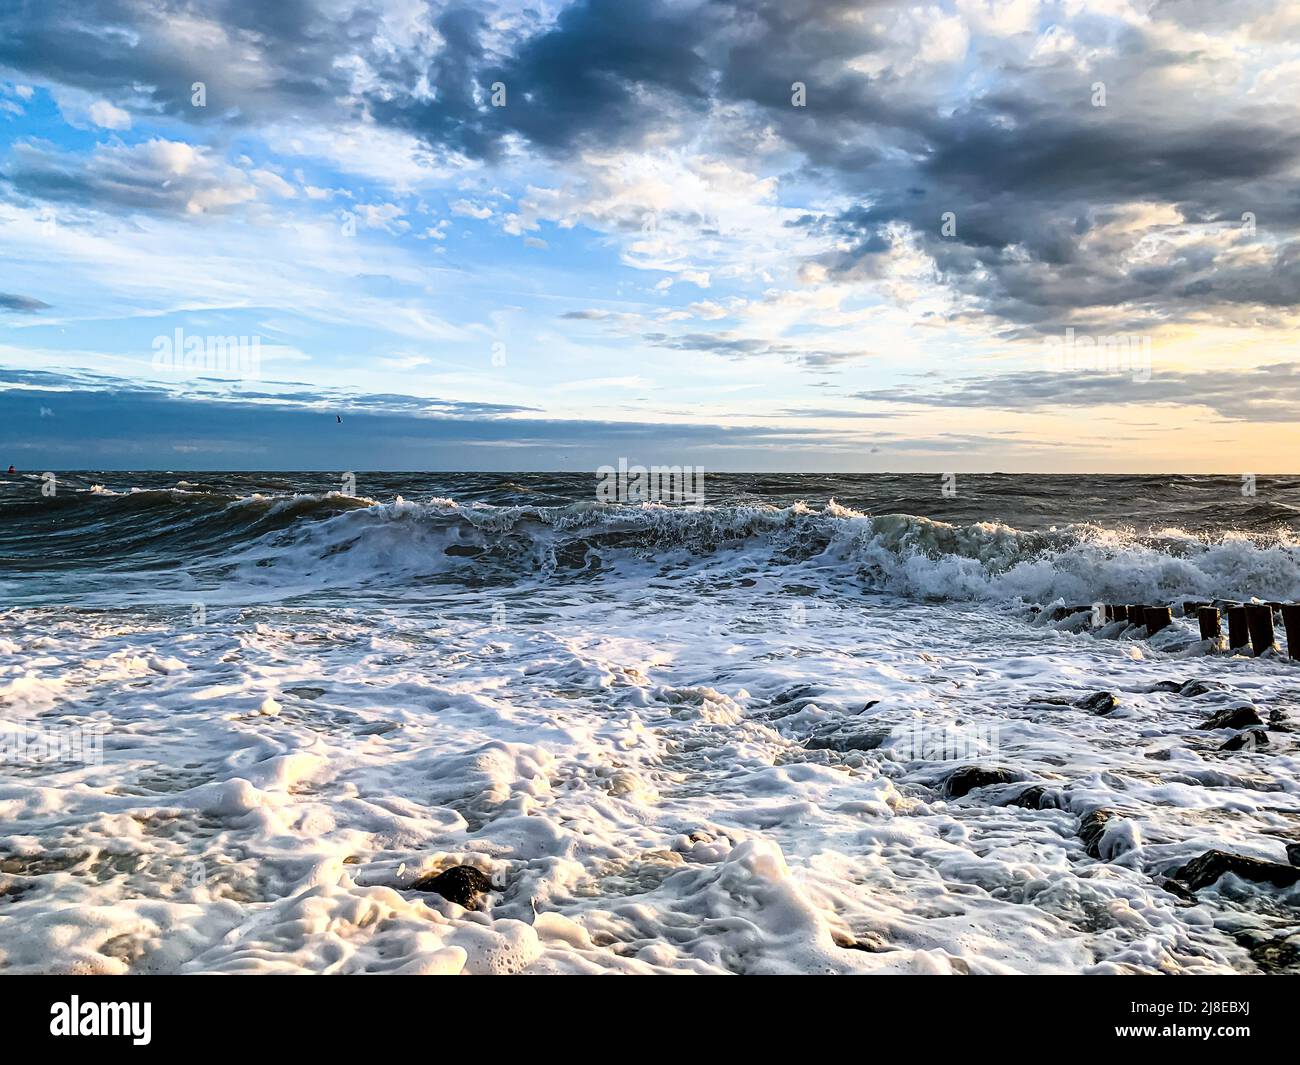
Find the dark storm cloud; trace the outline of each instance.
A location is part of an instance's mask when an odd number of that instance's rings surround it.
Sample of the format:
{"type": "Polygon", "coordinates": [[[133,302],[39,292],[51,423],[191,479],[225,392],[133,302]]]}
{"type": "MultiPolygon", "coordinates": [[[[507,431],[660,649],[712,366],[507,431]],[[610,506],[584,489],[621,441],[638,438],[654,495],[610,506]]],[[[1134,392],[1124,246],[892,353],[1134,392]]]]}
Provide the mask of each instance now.
{"type": "MultiPolygon", "coordinates": [[[[897,225],[906,226],[935,260],[941,279],[983,311],[1017,326],[1049,327],[1081,311],[1118,307],[1116,325],[1182,318],[1222,304],[1292,307],[1300,303],[1295,233],[1300,224],[1300,202],[1291,192],[1290,174],[1300,156],[1300,138],[1278,110],[1255,107],[1236,93],[1218,93],[1198,106],[1185,105],[1166,86],[1142,84],[1135,76],[1199,60],[1155,44],[1138,28],[1083,22],[1076,27],[1081,45],[1106,46],[1111,55],[1090,72],[1075,69],[1073,54],[1031,69],[1007,63],[993,88],[948,110],[934,106],[939,85],[902,71],[900,44],[880,28],[898,4],[860,4],[735,0],[720,34],[696,40],[717,73],[715,100],[748,105],[802,157],[810,176],[859,199],[858,206],[825,221],[824,231],[848,246],[822,259],[834,277],[872,277],[883,271],[897,225]],[[1131,254],[1142,233],[1102,231],[1127,204],[1171,204],[1186,218],[1173,251],[1148,262],[1131,254]],[[1258,236],[1243,229],[1236,239],[1254,244],[1260,254],[1225,263],[1217,255],[1224,226],[1239,224],[1247,211],[1265,227],[1258,236]],[[1093,79],[1110,82],[1107,107],[1091,106],[1093,79]],[[806,85],[807,107],[791,106],[793,81],[806,85]],[[940,235],[941,214],[956,215],[956,234],[940,235]],[[880,73],[862,73],[862,57],[880,58],[880,73]]],[[[1202,19],[1206,11],[1194,5],[1167,5],[1159,17],[1202,19]]],[[[664,84],[646,81],[642,85],[652,100],[664,84]]],[[[991,69],[1003,61],[989,53],[991,69]]]]}
{"type": "Polygon", "coordinates": [[[1037,411],[1055,408],[1163,404],[1191,407],[1206,407],[1227,420],[1261,422],[1289,422],[1300,419],[1300,363],[1281,363],[1244,370],[1229,369],[1198,372],[1153,370],[1148,381],[1124,373],[1023,371],[961,380],[944,389],[894,388],[854,393],[854,398],[870,402],[931,407],[1037,411]]]}
{"type": "MultiPolygon", "coordinates": [[[[0,64],[27,75],[101,94],[126,107],[172,115],[198,124],[216,120],[240,123],[369,116],[417,134],[437,150],[451,149],[474,158],[496,158],[507,135],[520,135],[541,148],[557,150],[642,140],[651,125],[672,120],[662,112],[668,97],[705,109],[713,76],[697,46],[727,16],[723,5],[706,4],[694,11],[654,0],[593,0],[563,9],[555,23],[514,40],[510,51],[496,52],[490,7],[479,4],[430,5],[431,33],[413,49],[393,49],[378,4],[360,4],[344,21],[308,0],[214,0],[199,4],[175,0],[44,0],[0,11],[0,64]],[[508,107],[490,106],[491,85],[499,80],[506,85],[508,107]],[[367,74],[365,90],[357,94],[351,74],[362,60],[367,74]],[[193,83],[206,85],[206,107],[191,105],[193,83]]],[[[535,11],[513,13],[518,21],[539,21],[535,11]]]]}
{"type": "Polygon", "coordinates": [[[0,64],[23,74],[101,94],[121,104],[201,123],[210,120],[243,122],[261,118],[284,119],[329,107],[349,89],[344,68],[337,64],[375,32],[376,16],[364,9],[345,21],[329,16],[308,0],[212,0],[195,4],[185,0],[26,0],[0,7],[0,64]],[[191,104],[193,83],[202,81],[208,90],[205,108],[191,104]]]}
{"type": "Polygon", "coordinates": [[[50,305],[36,298],[15,294],[0,292],[0,311],[6,311],[22,313],[34,313],[41,310],[49,309],[50,305]]]}
{"type": "Polygon", "coordinates": [[[1167,130],[1067,111],[1041,115],[1016,129],[1002,128],[996,114],[977,108],[929,131],[930,152],[922,164],[905,174],[880,174],[867,193],[872,200],[833,217],[801,220],[808,228],[827,227],[851,246],[822,258],[834,275],[874,277],[890,251],[889,226],[905,222],[935,262],[945,282],[975,299],[978,308],[1014,323],[1050,326],[1083,309],[1123,307],[1117,324],[1132,325],[1230,303],[1290,308],[1300,302],[1300,243],[1261,239],[1286,235],[1300,225],[1300,205],[1287,191],[1285,175],[1300,155],[1300,137],[1259,120],[1167,130]],[[1102,228],[1120,219],[1114,206],[1128,204],[1170,204],[1178,207],[1189,223],[1155,232],[1148,262],[1134,251],[1146,234],[1125,229],[1109,235],[1102,228]],[[1260,251],[1240,261],[1220,261],[1224,235],[1230,243],[1260,251]],[[1261,234],[1242,224],[1247,212],[1269,227],[1261,234]],[[952,212],[955,233],[946,236],[941,229],[944,212],[952,212]]]}
{"type": "Polygon", "coordinates": [[[518,135],[545,151],[569,152],[589,145],[604,149],[643,141],[655,127],[678,124],[691,109],[702,115],[708,105],[713,74],[700,51],[700,42],[716,32],[726,14],[723,5],[705,4],[693,10],[655,0],[586,0],[563,9],[554,24],[522,40],[510,55],[491,54],[484,45],[487,20],[477,7],[451,7],[436,22],[447,47],[422,72],[438,90],[433,99],[419,100],[398,94],[369,102],[377,118],[423,136],[438,147],[450,147],[476,158],[495,157],[505,135],[518,135]],[[498,82],[506,88],[506,107],[490,106],[491,87],[498,82]]]}
{"type": "MultiPolygon", "coordinates": [[[[884,273],[901,232],[909,232],[968,311],[982,312],[1028,333],[1089,313],[1126,325],[1183,320],[1212,308],[1291,308],[1300,304],[1300,206],[1290,179],[1300,155],[1292,111],[1255,106],[1246,92],[1186,79],[1214,57],[1170,47],[1158,26],[1222,33],[1275,9],[1259,1],[1227,6],[1198,0],[1157,4],[1142,27],[1091,15],[1067,20],[1076,41],[1059,54],[1030,60],[1003,40],[976,35],[966,62],[980,86],[955,92],[951,69],[915,64],[916,38],[940,13],[906,21],[904,3],[839,0],[576,0],[549,22],[532,9],[454,3],[430,8],[428,30],[397,48],[381,15],[363,3],[344,20],[327,17],[309,1],[213,0],[203,3],[126,0],[51,0],[14,6],[0,17],[0,65],[105,95],[121,106],[169,113],[194,121],[337,121],[363,115],[421,137],[431,150],[490,160],[518,142],[560,157],[591,148],[691,143],[712,116],[703,151],[739,155],[771,135],[784,145],[797,177],[856,204],[847,210],[807,216],[802,224],[838,242],[820,261],[834,279],[874,278],[884,273]],[[1150,257],[1132,255],[1144,224],[1115,213],[1136,204],[1175,207],[1186,222],[1150,257]],[[1249,212],[1258,219],[1259,234],[1242,232],[1226,243],[1222,230],[1249,212]],[[208,82],[209,108],[190,107],[190,84],[208,82]],[[505,84],[508,106],[490,106],[490,85],[505,84]],[[1107,85],[1107,106],[1090,106],[1094,81],[1107,85]],[[791,106],[791,85],[806,85],[807,107],[791,106]],[[956,215],[956,234],[940,234],[942,213],[956,215]],[[1256,254],[1223,257],[1229,242],[1256,254]],[[1089,48],[1099,56],[1081,70],[1080,55],[1089,48]]],[[[65,162],[33,155],[18,161],[13,181],[31,195],[69,198],[89,194],[65,162]]],[[[127,183],[127,201],[153,195],[127,183]]]]}

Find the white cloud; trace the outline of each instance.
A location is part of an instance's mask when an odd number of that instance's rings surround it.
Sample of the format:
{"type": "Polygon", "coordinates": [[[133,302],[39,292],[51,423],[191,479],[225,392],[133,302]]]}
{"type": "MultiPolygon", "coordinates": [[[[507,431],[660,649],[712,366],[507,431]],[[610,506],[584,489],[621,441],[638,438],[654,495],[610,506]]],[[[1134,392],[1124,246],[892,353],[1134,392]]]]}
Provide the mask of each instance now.
{"type": "Polygon", "coordinates": [[[386,367],[398,371],[406,371],[430,364],[432,360],[426,356],[411,354],[398,354],[391,356],[380,357],[379,362],[386,367]]]}
{"type": "Polygon", "coordinates": [[[712,301],[701,301],[688,305],[688,311],[696,317],[707,320],[717,320],[727,317],[729,313],[728,309],[712,301]]]}
{"type": "Polygon", "coordinates": [[[250,176],[260,189],[281,198],[296,198],[296,190],[286,181],[277,174],[271,171],[263,169],[255,169],[250,172],[250,176]]]}
{"type": "Polygon", "coordinates": [[[87,112],[91,120],[99,127],[114,130],[126,130],[131,128],[131,119],[129,113],[117,107],[105,100],[97,100],[88,107],[87,112]]]}
{"type": "Polygon", "coordinates": [[[453,215],[480,220],[484,220],[492,216],[493,212],[490,206],[475,204],[467,200],[460,199],[450,205],[453,215]]]}
{"type": "Polygon", "coordinates": [[[12,149],[8,177],[15,188],[28,195],[101,210],[138,210],[199,215],[217,212],[257,199],[257,185],[248,173],[213,156],[208,148],[159,138],[133,145],[99,144],[87,155],[63,152],[43,142],[21,142],[12,149]]]}
{"type": "Polygon", "coordinates": [[[382,230],[394,234],[407,232],[411,225],[403,219],[404,211],[399,205],[392,203],[382,203],[378,204],[358,204],[354,211],[366,228],[382,230]]]}

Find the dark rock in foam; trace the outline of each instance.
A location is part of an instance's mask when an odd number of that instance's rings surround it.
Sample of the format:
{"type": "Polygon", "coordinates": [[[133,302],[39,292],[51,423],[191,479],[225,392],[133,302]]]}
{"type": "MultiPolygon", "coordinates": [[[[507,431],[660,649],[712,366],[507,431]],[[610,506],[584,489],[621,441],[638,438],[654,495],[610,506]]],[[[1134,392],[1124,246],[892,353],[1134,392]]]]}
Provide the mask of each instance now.
{"type": "Polygon", "coordinates": [[[1170,878],[1166,878],[1158,885],[1165,891],[1179,899],[1185,905],[1194,904],[1198,902],[1196,894],[1177,881],[1170,878]]]}
{"type": "Polygon", "coordinates": [[[973,790],[987,786],[1014,783],[1021,779],[1020,775],[1010,770],[995,767],[965,766],[954,771],[944,780],[944,793],[947,797],[956,798],[964,796],[973,790]]]}
{"type": "Polygon", "coordinates": [[[410,887],[415,890],[435,893],[469,910],[477,909],[482,897],[492,890],[492,883],[488,876],[474,867],[461,865],[453,867],[436,874],[427,875],[415,881],[410,887]]]}
{"type": "Polygon", "coordinates": [[[1210,850],[1193,859],[1170,874],[1172,878],[1183,882],[1193,891],[1212,885],[1226,874],[1231,873],[1245,880],[1271,884],[1278,887],[1290,887],[1300,881],[1300,867],[1271,862],[1251,857],[1215,850],[1210,850]]]}
{"type": "Polygon", "coordinates": [[[804,743],[805,748],[811,750],[830,750],[843,753],[854,751],[868,751],[877,749],[889,738],[890,732],[878,730],[863,732],[834,731],[813,736],[804,743]]]}
{"type": "Polygon", "coordinates": [[[1219,751],[1255,750],[1269,745],[1270,741],[1267,732],[1262,728],[1251,728],[1231,737],[1220,746],[1219,751]]]}
{"type": "Polygon", "coordinates": [[[1194,698],[1206,694],[1223,690],[1221,686],[1213,683],[1199,680],[1189,680],[1179,689],[1179,693],[1184,697],[1194,698]]]}
{"type": "Polygon", "coordinates": [[[1073,705],[1078,708],[1102,716],[1110,714],[1119,705],[1116,697],[1110,692],[1100,691],[1076,701],[1073,705]]]}
{"type": "Polygon", "coordinates": [[[1243,729],[1255,726],[1262,726],[1263,722],[1255,708],[1249,704],[1220,710],[1197,727],[1202,730],[1233,729],[1243,729]]]}
{"type": "Polygon", "coordinates": [[[1078,834],[1084,844],[1086,853],[1092,858],[1100,860],[1102,856],[1100,848],[1103,837],[1109,825],[1117,816],[1114,811],[1108,809],[1100,808],[1089,812],[1081,818],[1078,834]]]}
{"type": "Polygon", "coordinates": [[[1004,805],[1034,810],[1053,809],[1060,809],[1062,805],[1060,793],[1056,791],[1050,790],[1041,785],[1034,784],[1025,788],[1006,801],[1004,805]]]}

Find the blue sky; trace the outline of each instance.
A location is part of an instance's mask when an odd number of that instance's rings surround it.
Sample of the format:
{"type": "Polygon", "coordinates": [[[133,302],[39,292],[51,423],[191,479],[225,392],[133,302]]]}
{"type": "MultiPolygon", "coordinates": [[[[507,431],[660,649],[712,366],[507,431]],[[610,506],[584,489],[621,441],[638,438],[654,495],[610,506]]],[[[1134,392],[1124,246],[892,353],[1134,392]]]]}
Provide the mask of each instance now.
{"type": "Polygon", "coordinates": [[[615,461],[689,463],[719,470],[1280,470],[1292,468],[1300,384],[1292,361],[1300,276],[1296,111],[1300,15],[1282,3],[956,1],[929,5],[666,0],[509,5],[342,0],[55,3],[9,5],[0,17],[0,460],[27,469],[589,469],[615,461]],[[1119,338],[1119,361],[1096,362],[1091,345],[1119,338]],[[1044,352],[1067,336],[1088,342],[1053,362],[1044,352]],[[177,340],[202,354],[169,360],[177,340]]]}

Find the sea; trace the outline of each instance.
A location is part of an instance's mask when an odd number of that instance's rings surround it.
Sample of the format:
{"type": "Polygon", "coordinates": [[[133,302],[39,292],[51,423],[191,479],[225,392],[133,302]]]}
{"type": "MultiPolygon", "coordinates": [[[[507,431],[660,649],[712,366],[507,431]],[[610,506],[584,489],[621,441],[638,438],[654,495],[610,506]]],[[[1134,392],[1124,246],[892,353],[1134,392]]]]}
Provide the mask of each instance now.
{"type": "Polygon", "coordinates": [[[1300,602],[1300,476],[1160,476],[707,474],[701,502],[610,500],[593,473],[226,473],[66,471],[0,477],[0,973],[733,973],[737,974],[1280,973],[1300,971],[1300,889],[1276,872],[1300,838],[1300,676],[1278,616],[1276,648],[1259,656],[1203,638],[1184,601],[1300,602]],[[1230,873],[1205,884],[1182,867],[1214,849],[1268,863],[1275,881],[1230,873]],[[1173,623],[1155,633],[1074,608],[1098,604],[1173,605],[1173,623]],[[492,883],[465,906],[426,887],[433,873],[471,865],[492,883]]]}

